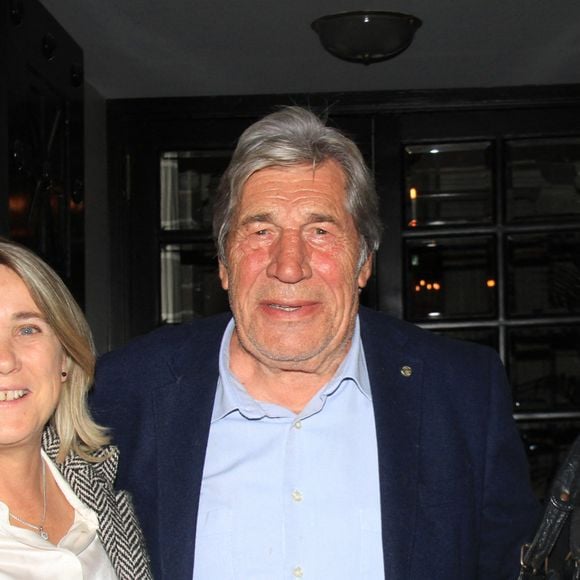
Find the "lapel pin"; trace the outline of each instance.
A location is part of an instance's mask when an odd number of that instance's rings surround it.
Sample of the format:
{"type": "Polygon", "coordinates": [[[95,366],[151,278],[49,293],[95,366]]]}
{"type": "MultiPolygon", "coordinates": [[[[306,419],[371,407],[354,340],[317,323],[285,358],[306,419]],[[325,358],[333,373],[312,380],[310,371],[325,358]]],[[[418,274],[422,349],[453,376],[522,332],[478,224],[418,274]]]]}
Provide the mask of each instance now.
{"type": "Polygon", "coordinates": [[[401,374],[405,377],[410,377],[412,374],[412,368],[409,366],[405,365],[403,366],[402,366],[400,370],[401,374]]]}

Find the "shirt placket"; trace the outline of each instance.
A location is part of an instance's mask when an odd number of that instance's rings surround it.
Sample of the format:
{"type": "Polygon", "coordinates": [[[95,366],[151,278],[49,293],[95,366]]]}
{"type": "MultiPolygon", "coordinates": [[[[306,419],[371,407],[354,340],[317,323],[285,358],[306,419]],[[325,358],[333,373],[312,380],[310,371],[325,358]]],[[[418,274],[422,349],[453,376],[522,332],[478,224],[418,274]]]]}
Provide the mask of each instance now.
{"type": "Polygon", "coordinates": [[[283,486],[283,496],[285,531],[285,547],[284,571],[282,578],[307,578],[307,568],[304,561],[304,549],[305,533],[304,526],[307,519],[303,516],[308,508],[308,499],[302,474],[304,439],[307,435],[307,420],[297,417],[289,426],[287,441],[285,470],[283,486]]]}

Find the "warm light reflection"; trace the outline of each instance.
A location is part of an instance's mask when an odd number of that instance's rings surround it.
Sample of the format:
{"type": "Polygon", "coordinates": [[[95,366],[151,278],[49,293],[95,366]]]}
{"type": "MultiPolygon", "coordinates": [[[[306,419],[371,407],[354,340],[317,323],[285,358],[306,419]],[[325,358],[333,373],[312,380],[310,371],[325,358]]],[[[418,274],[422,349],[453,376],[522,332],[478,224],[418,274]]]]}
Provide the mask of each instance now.
{"type": "Polygon", "coordinates": [[[488,288],[492,288],[496,286],[496,281],[493,279],[488,279],[486,282],[486,284],[488,288]]]}
{"type": "Polygon", "coordinates": [[[9,212],[17,214],[24,213],[28,206],[28,197],[24,194],[13,194],[9,196],[9,212]]]}
{"type": "Polygon", "coordinates": [[[423,279],[421,279],[418,284],[415,285],[415,292],[421,292],[422,290],[433,291],[437,291],[441,290],[442,285],[438,282],[429,282],[423,279]]]}
{"type": "Polygon", "coordinates": [[[75,202],[71,199],[69,202],[69,209],[70,209],[72,213],[81,213],[84,209],[84,202],[82,201],[78,202],[75,202]]]}
{"type": "Polygon", "coordinates": [[[409,227],[417,227],[417,197],[418,193],[416,187],[411,187],[409,190],[409,194],[411,210],[411,218],[408,223],[409,227]]]}

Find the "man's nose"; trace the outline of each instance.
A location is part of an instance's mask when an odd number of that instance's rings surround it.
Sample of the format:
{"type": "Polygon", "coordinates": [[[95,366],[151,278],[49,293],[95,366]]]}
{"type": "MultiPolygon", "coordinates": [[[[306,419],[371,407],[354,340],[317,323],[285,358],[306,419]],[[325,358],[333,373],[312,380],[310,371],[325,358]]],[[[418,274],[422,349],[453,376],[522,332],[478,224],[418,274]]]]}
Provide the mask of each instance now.
{"type": "Polygon", "coordinates": [[[292,231],[290,232],[283,232],[272,248],[269,264],[267,270],[268,276],[276,278],[282,282],[290,284],[294,284],[310,277],[312,273],[310,265],[310,249],[299,232],[292,231]]]}
{"type": "Polygon", "coordinates": [[[19,365],[18,358],[11,340],[7,339],[0,339],[0,375],[10,373],[17,369],[19,365]]]}

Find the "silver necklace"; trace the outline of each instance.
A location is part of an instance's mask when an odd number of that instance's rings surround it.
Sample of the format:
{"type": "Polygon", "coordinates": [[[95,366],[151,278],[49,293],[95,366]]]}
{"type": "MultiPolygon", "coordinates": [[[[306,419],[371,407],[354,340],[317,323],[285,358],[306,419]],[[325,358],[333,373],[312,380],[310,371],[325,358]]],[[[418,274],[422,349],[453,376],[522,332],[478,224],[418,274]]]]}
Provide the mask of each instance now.
{"type": "Polygon", "coordinates": [[[40,537],[44,540],[48,540],[49,536],[44,527],[46,519],[47,502],[46,495],[46,471],[45,462],[46,461],[42,460],[42,477],[43,499],[43,512],[41,522],[38,526],[31,523],[17,516],[11,512],[9,512],[9,516],[20,523],[33,529],[37,531],[40,537]]]}

